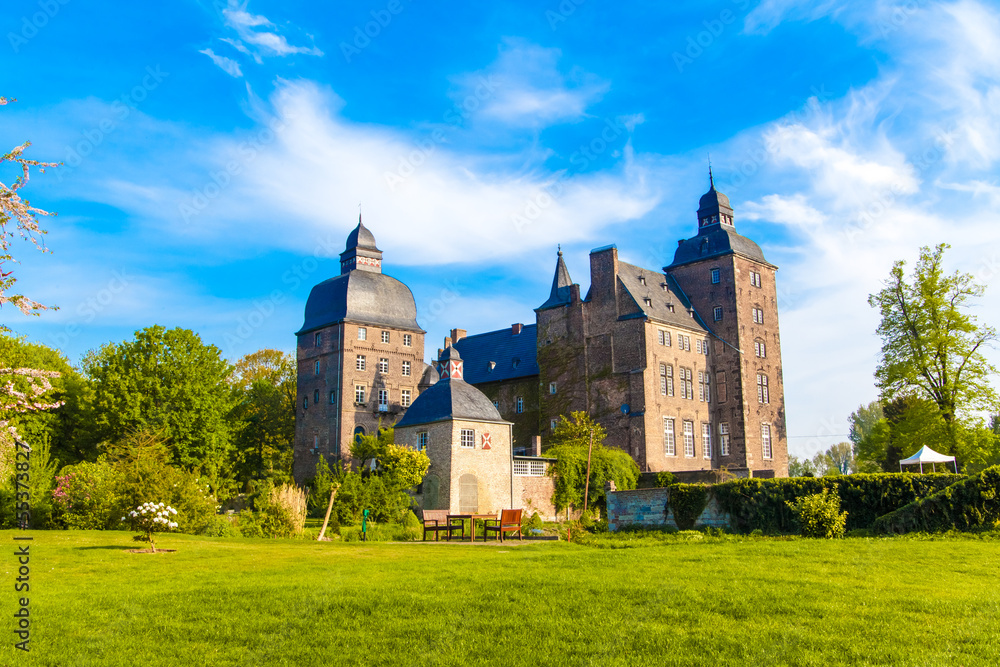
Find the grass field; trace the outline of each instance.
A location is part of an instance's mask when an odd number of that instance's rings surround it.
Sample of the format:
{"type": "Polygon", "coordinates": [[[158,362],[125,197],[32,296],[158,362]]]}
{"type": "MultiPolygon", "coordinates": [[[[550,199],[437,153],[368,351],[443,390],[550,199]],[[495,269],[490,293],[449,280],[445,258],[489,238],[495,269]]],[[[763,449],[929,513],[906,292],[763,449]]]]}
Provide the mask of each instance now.
{"type": "Polygon", "coordinates": [[[1000,654],[1000,593],[997,586],[1000,539],[850,539],[827,541],[793,539],[603,542],[604,546],[640,546],[614,549],[553,542],[527,543],[523,546],[316,542],[289,540],[216,539],[183,535],[162,536],[158,546],[177,549],[176,553],[137,556],[124,551],[135,546],[127,532],[31,532],[31,653],[13,649],[16,562],[12,530],[0,533],[7,546],[2,564],[2,665],[214,665],[469,664],[586,665],[996,665],[1000,654]]]}

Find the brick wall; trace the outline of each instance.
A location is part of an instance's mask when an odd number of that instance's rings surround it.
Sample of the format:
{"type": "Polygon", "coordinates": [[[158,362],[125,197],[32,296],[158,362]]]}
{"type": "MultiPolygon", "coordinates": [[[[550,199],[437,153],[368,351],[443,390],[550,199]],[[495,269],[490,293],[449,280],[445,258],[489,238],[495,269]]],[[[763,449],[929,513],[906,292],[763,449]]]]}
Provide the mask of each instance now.
{"type": "MultiPolygon", "coordinates": [[[[608,491],[607,496],[607,506],[609,529],[614,531],[626,526],[634,525],[652,528],[672,527],[677,528],[672,511],[666,512],[668,491],[665,487],[624,491],[608,491]]],[[[710,498],[706,507],[695,523],[695,528],[704,526],[729,527],[729,516],[720,510],[714,498],[710,498]]]]}

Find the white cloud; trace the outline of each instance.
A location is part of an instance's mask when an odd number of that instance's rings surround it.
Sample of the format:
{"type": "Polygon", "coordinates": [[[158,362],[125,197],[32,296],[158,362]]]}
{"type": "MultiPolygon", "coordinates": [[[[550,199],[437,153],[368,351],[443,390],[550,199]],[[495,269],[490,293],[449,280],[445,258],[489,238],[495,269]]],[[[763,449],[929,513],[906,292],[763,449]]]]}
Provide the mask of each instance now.
{"type": "Polygon", "coordinates": [[[459,87],[454,97],[458,107],[465,110],[474,105],[483,119],[521,127],[539,127],[558,123],[575,121],[584,117],[588,106],[600,99],[609,88],[608,83],[577,69],[564,73],[559,70],[561,50],[553,48],[545,48],[518,40],[507,40],[501,47],[498,59],[485,70],[457,77],[459,87]]]}
{"type": "Polygon", "coordinates": [[[300,53],[310,55],[321,56],[324,54],[316,47],[294,46],[290,44],[285,37],[277,33],[275,25],[264,16],[251,14],[246,9],[247,1],[240,5],[238,0],[229,0],[229,5],[222,12],[228,26],[235,30],[243,42],[260,47],[264,51],[264,55],[285,56],[300,53]]]}
{"type": "Polygon", "coordinates": [[[235,78],[242,78],[242,72],[238,63],[232,59],[215,54],[212,49],[207,48],[198,52],[208,56],[218,67],[231,76],[235,78]]]}
{"type": "Polygon", "coordinates": [[[838,10],[838,3],[831,0],[821,0],[812,2],[800,0],[762,0],[746,17],[744,23],[744,32],[748,34],[766,35],[784,21],[797,20],[813,21],[838,10]]]}

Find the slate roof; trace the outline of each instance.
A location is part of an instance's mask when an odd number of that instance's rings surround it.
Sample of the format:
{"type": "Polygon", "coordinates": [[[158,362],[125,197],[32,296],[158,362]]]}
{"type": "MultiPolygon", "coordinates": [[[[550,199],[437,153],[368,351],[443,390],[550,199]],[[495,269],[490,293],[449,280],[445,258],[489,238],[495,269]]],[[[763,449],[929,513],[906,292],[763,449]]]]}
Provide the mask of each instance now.
{"type": "MultiPolygon", "coordinates": [[[[491,401],[479,390],[462,379],[445,376],[436,383],[422,392],[406,411],[402,419],[396,424],[395,428],[425,424],[449,420],[466,420],[484,422],[509,423],[502,419],[498,411],[491,401]]],[[[463,360],[459,352],[450,346],[441,357],[442,362],[463,360]]]]}
{"type": "Polygon", "coordinates": [[[700,228],[698,235],[690,239],[680,241],[672,263],[664,269],[668,271],[674,267],[693,262],[734,253],[767,265],[772,266],[765,258],[759,246],[753,241],[739,234],[731,226],[716,224],[700,228]]]}
{"type": "Polygon", "coordinates": [[[537,362],[537,324],[523,326],[520,334],[514,335],[510,327],[504,329],[466,337],[453,344],[464,360],[464,378],[468,383],[477,384],[531,376],[540,374],[537,362]],[[490,361],[495,364],[491,370],[490,361]]]}
{"type": "Polygon", "coordinates": [[[346,244],[346,251],[356,247],[380,252],[376,245],[376,242],[373,234],[368,228],[363,225],[359,215],[359,222],[357,227],[349,234],[346,244]]]}
{"type": "Polygon", "coordinates": [[[618,280],[634,300],[637,311],[630,315],[626,314],[622,318],[644,317],[666,324],[682,328],[707,331],[690,313],[691,305],[674,279],[661,273],[619,261],[618,280]],[[673,304],[674,310],[670,310],[667,304],[673,304]],[[647,298],[651,301],[648,305],[644,302],[647,298]],[[641,277],[645,277],[645,284],[642,283],[641,277]]]}
{"type": "Polygon", "coordinates": [[[563,254],[560,249],[558,253],[557,263],[550,293],[548,300],[536,309],[536,311],[550,308],[561,305],[569,304],[571,301],[571,289],[572,281],[569,274],[568,269],[563,259],[563,254]]]}
{"type": "Polygon", "coordinates": [[[392,277],[376,272],[355,270],[322,282],[312,288],[306,304],[304,324],[297,335],[344,321],[422,332],[416,320],[416,307],[412,293],[406,285],[392,277]]]}

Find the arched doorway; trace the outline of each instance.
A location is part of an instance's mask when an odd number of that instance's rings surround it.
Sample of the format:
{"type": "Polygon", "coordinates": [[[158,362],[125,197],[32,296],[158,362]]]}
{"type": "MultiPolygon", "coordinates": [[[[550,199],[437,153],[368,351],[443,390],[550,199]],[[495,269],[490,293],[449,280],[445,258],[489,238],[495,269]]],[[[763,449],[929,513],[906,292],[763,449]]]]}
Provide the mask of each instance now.
{"type": "Polygon", "coordinates": [[[478,481],[475,475],[468,473],[463,475],[459,479],[459,505],[460,513],[465,514],[473,514],[478,513],[478,481]]]}

